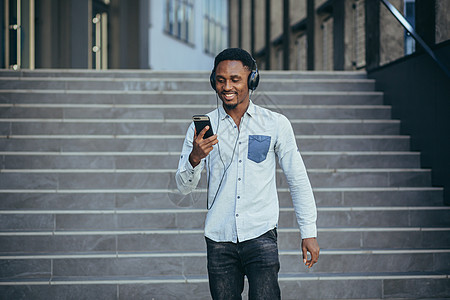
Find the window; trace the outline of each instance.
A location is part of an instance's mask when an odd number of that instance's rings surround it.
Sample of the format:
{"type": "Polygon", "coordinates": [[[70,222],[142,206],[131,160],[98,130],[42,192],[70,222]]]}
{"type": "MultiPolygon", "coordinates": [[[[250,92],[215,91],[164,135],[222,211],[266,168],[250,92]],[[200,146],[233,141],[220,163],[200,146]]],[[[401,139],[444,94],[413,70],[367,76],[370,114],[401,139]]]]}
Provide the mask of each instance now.
{"type": "Polygon", "coordinates": [[[165,32],[170,35],[190,44],[194,44],[194,0],[166,0],[165,21],[165,32]]]}
{"type": "Polygon", "coordinates": [[[204,51],[209,54],[215,55],[222,50],[227,47],[227,42],[228,38],[227,34],[228,12],[228,4],[227,0],[204,0],[204,51]]]}

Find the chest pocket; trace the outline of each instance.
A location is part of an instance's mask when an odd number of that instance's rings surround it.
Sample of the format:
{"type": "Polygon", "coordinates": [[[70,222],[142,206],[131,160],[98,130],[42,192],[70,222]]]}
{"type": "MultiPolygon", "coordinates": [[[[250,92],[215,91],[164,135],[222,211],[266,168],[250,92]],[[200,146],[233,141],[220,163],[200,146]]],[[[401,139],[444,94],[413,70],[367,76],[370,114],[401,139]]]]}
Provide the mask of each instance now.
{"type": "Polygon", "coordinates": [[[257,163],[259,163],[265,160],[270,146],[271,138],[270,136],[258,135],[249,135],[248,146],[248,159],[249,159],[257,163]]]}

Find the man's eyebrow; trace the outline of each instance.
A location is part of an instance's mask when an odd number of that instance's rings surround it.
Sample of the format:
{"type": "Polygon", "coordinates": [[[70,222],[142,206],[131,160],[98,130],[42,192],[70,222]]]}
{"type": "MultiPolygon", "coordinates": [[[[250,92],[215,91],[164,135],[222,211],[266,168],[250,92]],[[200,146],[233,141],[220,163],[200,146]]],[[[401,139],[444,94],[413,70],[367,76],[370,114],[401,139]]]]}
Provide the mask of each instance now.
{"type": "MultiPolygon", "coordinates": [[[[228,77],[233,78],[241,78],[241,76],[237,74],[233,74],[235,75],[231,75],[228,77]]],[[[225,76],[223,75],[217,74],[216,77],[225,78],[225,76]]]]}

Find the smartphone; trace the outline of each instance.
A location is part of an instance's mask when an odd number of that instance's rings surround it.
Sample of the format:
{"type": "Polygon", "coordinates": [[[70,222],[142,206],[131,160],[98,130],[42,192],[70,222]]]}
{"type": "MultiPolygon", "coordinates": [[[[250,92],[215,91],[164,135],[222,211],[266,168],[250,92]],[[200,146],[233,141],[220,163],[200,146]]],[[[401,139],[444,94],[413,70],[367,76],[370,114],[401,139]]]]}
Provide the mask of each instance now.
{"type": "Polygon", "coordinates": [[[206,126],[209,126],[209,128],[206,132],[203,138],[207,138],[213,135],[212,127],[210,121],[209,117],[206,115],[194,115],[192,119],[193,119],[195,126],[195,128],[198,135],[206,126]]]}

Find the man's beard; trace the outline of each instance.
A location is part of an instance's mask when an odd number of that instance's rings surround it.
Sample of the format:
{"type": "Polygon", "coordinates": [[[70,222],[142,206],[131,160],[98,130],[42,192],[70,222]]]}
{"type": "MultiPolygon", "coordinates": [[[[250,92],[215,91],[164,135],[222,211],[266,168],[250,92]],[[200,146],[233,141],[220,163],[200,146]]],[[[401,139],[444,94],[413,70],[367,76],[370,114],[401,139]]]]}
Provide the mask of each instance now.
{"type": "Polygon", "coordinates": [[[224,102],[223,103],[224,108],[228,110],[232,110],[236,108],[239,103],[229,104],[228,104],[224,102]]]}
{"type": "Polygon", "coordinates": [[[223,105],[223,107],[228,110],[232,110],[236,108],[237,106],[245,101],[245,98],[239,100],[239,97],[236,101],[236,103],[228,103],[226,100],[222,99],[221,98],[223,105]]]}

